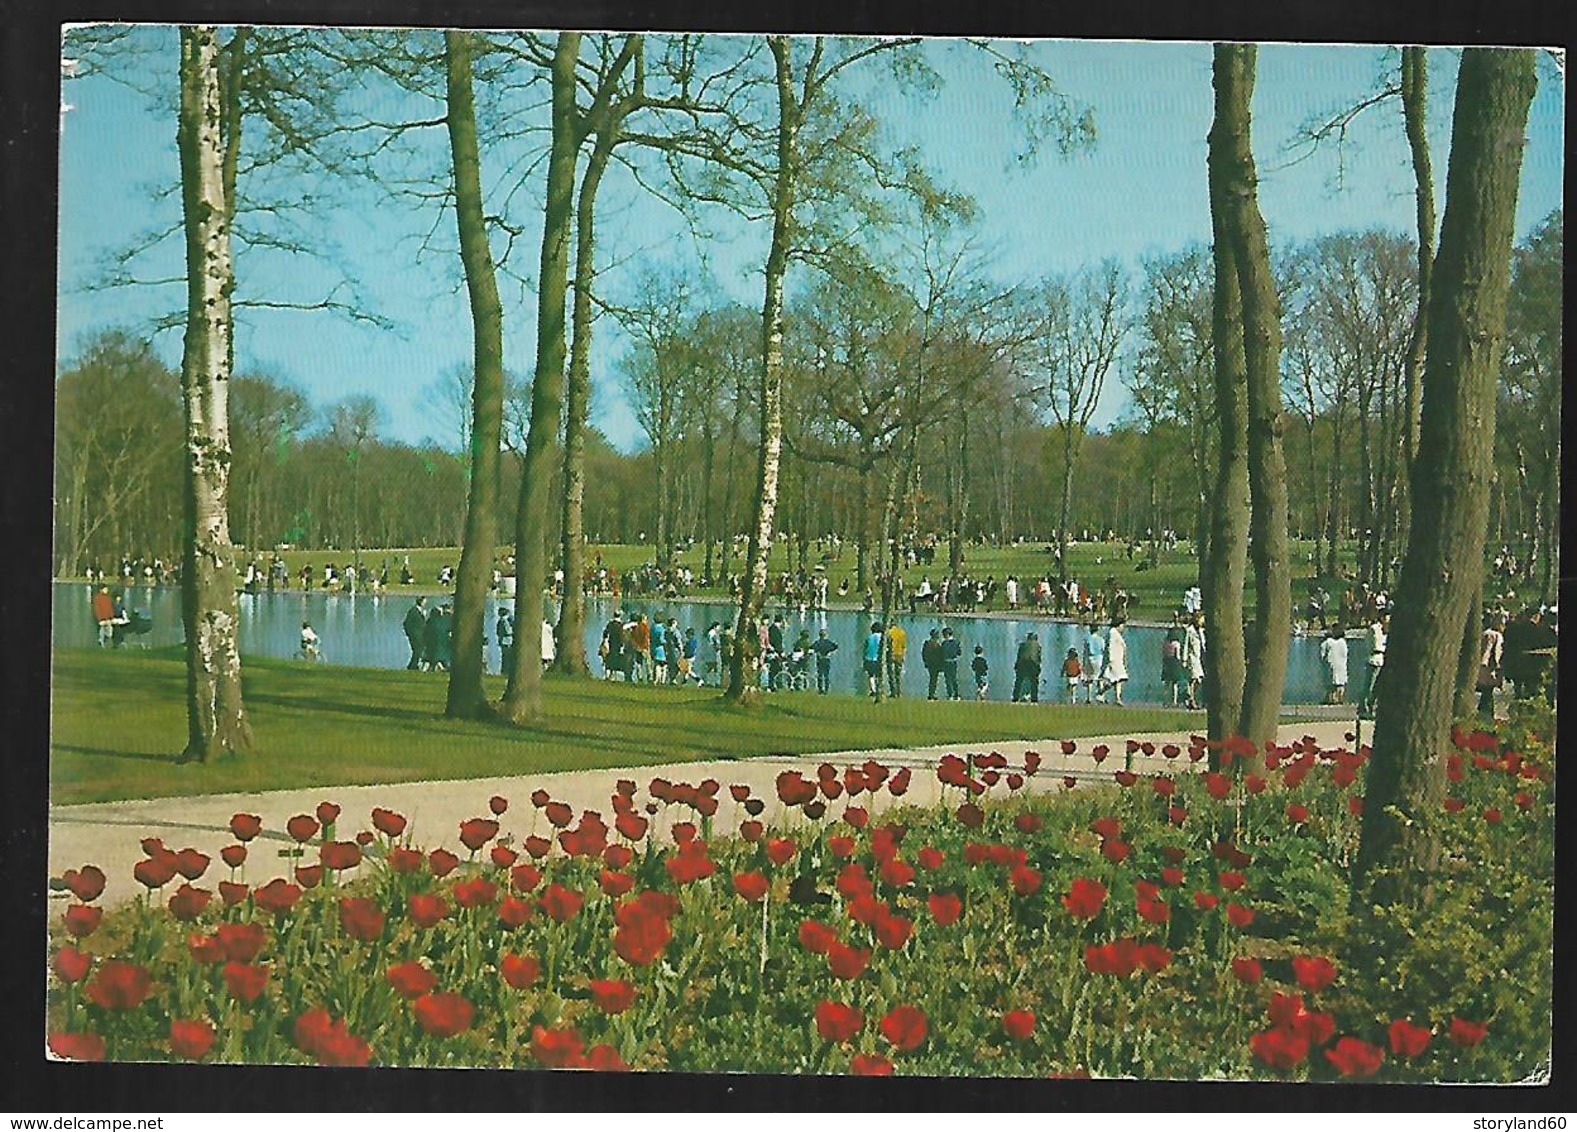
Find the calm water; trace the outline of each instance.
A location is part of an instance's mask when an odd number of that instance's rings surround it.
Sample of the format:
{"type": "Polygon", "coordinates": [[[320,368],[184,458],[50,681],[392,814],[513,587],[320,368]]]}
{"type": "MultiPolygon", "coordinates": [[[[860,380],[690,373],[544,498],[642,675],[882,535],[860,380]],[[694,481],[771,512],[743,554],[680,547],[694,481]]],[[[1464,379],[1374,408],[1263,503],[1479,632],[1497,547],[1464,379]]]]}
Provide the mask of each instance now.
{"type": "MultiPolygon", "coordinates": [[[[410,654],[401,624],[414,599],[410,597],[289,592],[239,596],[243,653],[286,659],[298,654],[301,621],[308,620],[319,634],[327,663],[367,668],[404,668],[410,654]]],[[[1044,658],[1041,699],[1058,700],[1064,694],[1058,672],[1068,649],[1081,645],[1081,628],[1039,617],[901,616],[895,618],[911,635],[903,687],[906,695],[924,696],[927,676],[919,661],[919,647],[931,628],[951,626],[965,648],[960,667],[961,694],[967,699],[975,694],[969,664],[975,645],[983,645],[990,668],[989,700],[1010,700],[1017,643],[1032,629],[1040,639],[1044,658]]],[[[804,625],[815,635],[823,625],[840,647],[833,660],[833,692],[840,694],[864,694],[860,657],[870,617],[853,611],[784,615],[790,642],[804,625]]],[[[1161,650],[1165,630],[1141,626],[1126,627],[1130,677],[1124,696],[1129,703],[1162,703],[1161,650]]],[[[127,609],[145,611],[154,622],[150,633],[130,640],[156,647],[176,645],[183,641],[178,587],[127,586],[125,590],[127,609]]],[[[73,582],[54,585],[54,641],[65,647],[93,646],[98,636],[91,614],[91,587],[73,582]]],[[[1324,678],[1318,658],[1318,637],[1293,639],[1284,703],[1319,703],[1324,696],[1324,678]]],[[[681,601],[625,602],[619,608],[676,618],[681,630],[692,627],[702,636],[708,624],[731,617],[731,606],[681,601]]],[[[593,599],[588,606],[587,651],[597,672],[596,647],[614,605],[606,599],[593,599]]],[[[1353,694],[1368,651],[1365,640],[1348,641],[1353,694]]],[[[487,647],[489,670],[497,671],[501,659],[495,642],[487,647]]],[[[489,638],[499,603],[490,601],[487,621],[489,638]]]]}

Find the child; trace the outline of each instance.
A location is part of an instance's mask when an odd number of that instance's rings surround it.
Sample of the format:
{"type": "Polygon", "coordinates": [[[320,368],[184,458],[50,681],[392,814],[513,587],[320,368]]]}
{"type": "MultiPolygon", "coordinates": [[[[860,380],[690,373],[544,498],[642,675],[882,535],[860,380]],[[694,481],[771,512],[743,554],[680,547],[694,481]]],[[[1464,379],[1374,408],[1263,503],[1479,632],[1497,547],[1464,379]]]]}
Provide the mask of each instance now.
{"type": "Polygon", "coordinates": [[[1083,669],[1078,648],[1069,648],[1063,667],[1063,675],[1066,681],[1070,705],[1077,703],[1078,691],[1083,675],[1083,669]]]}
{"type": "Polygon", "coordinates": [[[988,687],[989,664],[984,654],[983,646],[976,645],[971,665],[974,677],[977,701],[982,701],[987,697],[988,687]]]}

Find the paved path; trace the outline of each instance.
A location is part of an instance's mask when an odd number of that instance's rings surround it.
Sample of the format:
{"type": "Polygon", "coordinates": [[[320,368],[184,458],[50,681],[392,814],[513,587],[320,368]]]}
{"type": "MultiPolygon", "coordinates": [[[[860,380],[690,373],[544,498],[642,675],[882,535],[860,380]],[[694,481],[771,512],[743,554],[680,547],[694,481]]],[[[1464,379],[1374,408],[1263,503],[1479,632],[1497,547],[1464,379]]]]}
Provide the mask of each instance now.
{"type": "MultiPolygon", "coordinates": [[[[91,862],[103,869],[109,879],[101,903],[107,906],[133,899],[142,889],[131,876],[145,837],[160,837],[172,851],[192,846],[214,859],[199,885],[210,888],[226,875],[218,851],[235,840],[228,829],[231,816],[240,811],[261,815],[265,832],[252,842],[244,878],[255,885],[288,873],[297,861],[285,853],[295,845],[283,829],[292,815],[313,812],[321,800],[343,807],[336,834],[345,839],[370,826],[370,809],[380,805],[408,816],[412,843],[428,850],[444,845],[466,856],[457,839],[460,821],[488,814],[488,798],[502,794],[511,804],[500,825],[518,840],[533,832],[548,833],[550,828],[529,800],[538,787],[576,808],[597,810],[611,823],[610,797],[619,778],[635,779],[643,802],[652,777],[695,784],[712,777],[722,783],[718,827],[727,829],[736,811],[727,787],[747,783],[755,795],[769,802],[765,817],[784,817],[775,792],[775,778],[783,769],[800,768],[810,778],[823,760],[841,768],[870,760],[916,769],[904,804],[934,805],[940,790],[933,769],[941,754],[998,750],[1019,766],[1026,750],[1039,750],[1044,762],[1028,788],[1040,791],[1062,790],[1065,775],[1083,782],[1106,781],[1122,767],[1128,738],[1155,743],[1155,756],[1133,755],[1132,766],[1138,772],[1195,770],[1186,756],[1168,761],[1158,752],[1164,743],[1188,744],[1187,732],[1078,738],[1076,753],[1063,755],[1059,739],[950,745],[915,749],[872,750],[535,775],[166,798],[50,807],[50,877],[91,862]],[[1104,742],[1112,754],[1098,765],[1088,752],[1104,742]]],[[[1284,744],[1310,734],[1324,747],[1341,746],[1351,722],[1286,723],[1278,734],[1284,744]]],[[[689,814],[683,807],[670,807],[654,823],[653,835],[664,836],[668,824],[689,814]]],[[[886,791],[873,801],[876,811],[895,802],[886,791]]],[[[62,907],[70,895],[56,890],[52,896],[62,907]]],[[[315,864],[316,854],[309,846],[306,861],[315,864]]]]}

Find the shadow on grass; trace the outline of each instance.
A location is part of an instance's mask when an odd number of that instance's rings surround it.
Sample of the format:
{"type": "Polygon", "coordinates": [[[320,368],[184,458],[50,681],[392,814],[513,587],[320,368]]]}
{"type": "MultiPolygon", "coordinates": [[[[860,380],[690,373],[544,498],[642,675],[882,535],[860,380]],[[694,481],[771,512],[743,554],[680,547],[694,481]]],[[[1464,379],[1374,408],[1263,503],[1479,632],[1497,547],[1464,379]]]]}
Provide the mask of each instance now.
{"type": "Polygon", "coordinates": [[[183,764],[178,753],[169,753],[135,752],[123,750],[62,743],[54,743],[53,751],[86,756],[159,763],[163,763],[174,766],[183,764]]]}

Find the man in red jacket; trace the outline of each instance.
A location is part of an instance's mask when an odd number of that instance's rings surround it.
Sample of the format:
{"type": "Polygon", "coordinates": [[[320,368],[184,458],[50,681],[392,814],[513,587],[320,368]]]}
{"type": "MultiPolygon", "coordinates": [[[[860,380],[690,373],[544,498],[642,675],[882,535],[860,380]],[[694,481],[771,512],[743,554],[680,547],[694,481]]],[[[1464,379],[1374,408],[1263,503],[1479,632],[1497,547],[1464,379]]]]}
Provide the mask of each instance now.
{"type": "Polygon", "coordinates": [[[100,587],[92,599],[93,615],[98,627],[98,643],[101,648],[109,646],[113,638],[113,625],[116,614],[114,601],[107,587],[100,587]]]}

